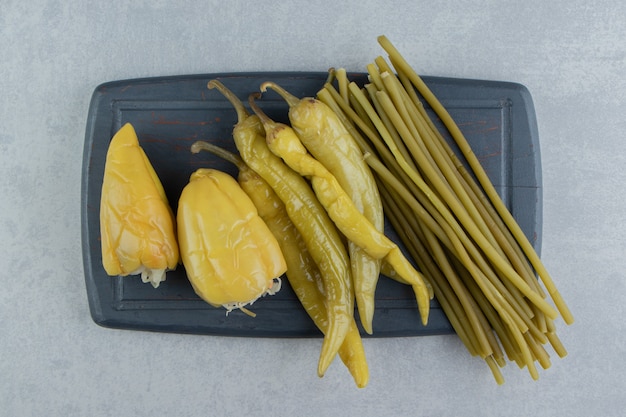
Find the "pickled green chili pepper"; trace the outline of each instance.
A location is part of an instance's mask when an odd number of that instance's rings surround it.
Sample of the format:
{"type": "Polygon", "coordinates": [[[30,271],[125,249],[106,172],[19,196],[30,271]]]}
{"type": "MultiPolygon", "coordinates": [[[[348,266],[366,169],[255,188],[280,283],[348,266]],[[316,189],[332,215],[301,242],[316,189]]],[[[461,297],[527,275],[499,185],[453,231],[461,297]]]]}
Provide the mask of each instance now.
{"type": "Polygon", "coordinates": [[[306,246],[320,270],[323,282],[328,315],[328,331],[324,337],[317,370],[319,376],[323,376],[336,355],[350,329],[350,324],[353,320],[354,298],[348,255],[340,234],[304,178],[291,169],[270,151],[265,142],[264,130],[260,119],[254,115],[249,115],[242,103],[216,79],[208,83],[208,88],[217,88],[234,106],[238,114],[238,121],[233,130],[233,138],[240,155],[247,165],[266,181],[284,204],[290,218],[306,242],[306,246]]]}
{"type": "MultiPolygon", "coordinates": [[[[206,142],[198,141],[193,144],[191,149],[194,153],[204,150],[211,152],[237,166],[239,171],[238,180],[241,187],[249,196],[257,208],[259,215],[265,222],[278,241],[287,265],[286,277],[305,310],[319,329],[325,334],[328,330],[328,314],[324,301],[324,291],[322,287],[322,280],[319,269],[307,249],[304,239],[288,216],[284,203],[280,200],[272,188],[237,155],[215,145],[206,142]]],[[[341,359],[351,374],[356,384],[360,388],[365,387],[369,380],[369,372],[361,337],[354,318],[345,339],[338,352],[341,359]]]]}
{"type": "MultiPolygon", "coordinates": [[[[358,209],[381,233],[384,229],[384,218],[382,204],[376,183],[370,169],[363,159],[363,154],[356,142],[333,110],[324,103],[312,97],[297,98],[274,82],[264,82],[261,86],[261,92],[269,88],[277,92],[288,103],[290,124],[310,153],[332,173],[358,209]]],[[[372,324],[375,308],[375,291],[380,273],[381,261],[368,255],[364,250],[353,242],[348,242],[356,302],[362,325],[367,333],[372,334],[372,324]]]]}
{"type": "Polygon", "coordinates": [[[422,274],[418,272],[404,256],[398,246],[375,228],[358,210],[332,174],[320,163],[309,154],[293,129],[287,125],[273,121],[255,104],[254,100],[250,100],[250,105],[263,124],[266,134],[266,141],[269,148],[273,153],[283,159],[288,166],[301,175],[309,178],[316,196],[339,230],[349,239],[361,247],[372,257],[385,260],[404,280],[411,284],[416,292],[416,297],[419,311],[423,325],[427,324],[430,306],[430,300],[433,295],[432,288],[422,274]]]}

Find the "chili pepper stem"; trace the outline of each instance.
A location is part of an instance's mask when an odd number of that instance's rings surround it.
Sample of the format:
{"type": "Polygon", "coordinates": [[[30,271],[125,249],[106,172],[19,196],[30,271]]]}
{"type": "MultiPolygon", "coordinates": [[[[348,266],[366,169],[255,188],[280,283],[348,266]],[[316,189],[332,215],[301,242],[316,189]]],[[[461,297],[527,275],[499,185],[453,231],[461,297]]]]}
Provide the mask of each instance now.
{"type": "Polygon", "coordinates": [[[243,160],[238,156],[233,153],[226,150],[220,147],[204,141],[197,141],[193,143],[190,149],[193,154],[198,153],[203,150],[212,153],[221,158],[235,165],[240,171],[247,169],[247,167],[243,160]]]}
{"type": "Polygon", "coordinates": [[[290,93],[279,85],[275,83],[270,81],[266,81],[261,84],[260,88],[261,92],[266,92],[268,88],[272,89],[282,97],[287,103],[290,107],[295,106],[299,103],[300,99],[290,93]]]}
{"type": "Polygon", "coordinates": [[[234,107],[238,117],[238,123],[243,121],[249,116],[249,112],[246,109],[241,101],[236,97],[232,91],[225,87],[223,83],[216,79],[212,79],[207,84],[207,89],[217,89],[234,107]]]}
{"type": "Polygon", "coordinates": [[[263,124],[267,131],[273,130],[277,127],[278,123],[277,123],[266,115],[264,111],[256,104],[255,100],[261,98],[262,94],[260,92],[251,93],[248,97],[248,102],[250,106],[254,112],[259,118],[262,124],[263,124]]]}

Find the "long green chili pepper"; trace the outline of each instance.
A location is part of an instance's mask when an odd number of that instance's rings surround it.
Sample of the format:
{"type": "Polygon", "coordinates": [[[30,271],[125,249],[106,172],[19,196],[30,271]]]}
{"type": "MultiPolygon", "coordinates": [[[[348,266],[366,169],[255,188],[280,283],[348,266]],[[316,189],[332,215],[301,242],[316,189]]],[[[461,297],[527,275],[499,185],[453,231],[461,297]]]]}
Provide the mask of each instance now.
{"type": "MultiPolygon", "coordinates": [[[[384,218],[382,204],[376,183],[370,169],[363,159],[363,154],[356,142],[337,115],[330,107],[313,97],[297,98],[275,83],[267,81],[261,85],[261,92],[269,88],[277,92],[288,103],[290,124],[310,153],[332,173],[358,209],[381,233],[384,229],[384,218]]],[[[372,324],[375,308],[375,292],[380,272],[381,261],[370,256],[360,247],[352,242],[348,242],[356,302],[362,325],[367,333],[372,334],[372,324]]]]}
{"type": "Polygon", "coordinates": [[[416,297],[419,311],[423,324],[427,324],[432,292],[432,288],[426,279],[411,264],[404,256],[398,246],[375,228],[358,210],[332,174],[320,163],[309,154],[293,129],[287,125],[275,122],[265,115],[252,99],[250,103],[253,110],[260,118],[266,131],[266,139],[269,149],[283,159],[291,168],[302,176],[309,177],[315,194],[339,229],[347,238],[361,247],[372,257],[385,260],[405,280],[416,288],[416,297]]]}
{"type": "Polygon", "coordinates": [[[320,269],[325,291],[329,325],[323,341],[318,366],[318,375],[323,376],[345,339],[353,319],[354,297],[348,256],[340,234],[304,178],[292,170],[270,151],[265,142],[262,123],[257,116],[249,114],[237,98],[217,80],[213,80],[208,83],[208,88],[217,88],[233,105],[237,111],[239,120],[233,130],[233,138],[242,159],[269,184],[284,204],[290,218],[305,240],[307,248],[320,269]]]}

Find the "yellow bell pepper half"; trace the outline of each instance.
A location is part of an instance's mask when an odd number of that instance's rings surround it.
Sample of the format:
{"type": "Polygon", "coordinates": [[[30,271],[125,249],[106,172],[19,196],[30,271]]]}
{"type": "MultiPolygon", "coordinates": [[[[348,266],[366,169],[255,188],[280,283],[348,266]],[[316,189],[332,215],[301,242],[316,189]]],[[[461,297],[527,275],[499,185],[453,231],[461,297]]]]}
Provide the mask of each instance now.
{"type": "Polygon", "coordinates": [[[101,198],[100,217],[102,256],[103,265],[108,275],[115,276],[119,275],[123,276],[141,274],[143,282],[149,282],[156,288],[165,278],[165,271],[175,269],[179,261],[179,253],[176,236],[175,219],[161,183],[154,169],[140,145],[135,130],[131,124],[127,123],[115,134],[110,143],[106,158],[101,198]]]}
{"type": "Polygon", "coordinates": [[[252,314],[244,308],[266,294],[275,294],[280,288],[280,277],[286,270],[285,260],[276,239],[259,215],[253,203],[234,178],[228,174],[215,169],[201,168],[192,174],[180,197],[177,214],[178,236],[182,261],[194,290],[203,300],[216,307],[223,306],[228,312],[234,309],[241,309],[245,312],[252,314]]]}

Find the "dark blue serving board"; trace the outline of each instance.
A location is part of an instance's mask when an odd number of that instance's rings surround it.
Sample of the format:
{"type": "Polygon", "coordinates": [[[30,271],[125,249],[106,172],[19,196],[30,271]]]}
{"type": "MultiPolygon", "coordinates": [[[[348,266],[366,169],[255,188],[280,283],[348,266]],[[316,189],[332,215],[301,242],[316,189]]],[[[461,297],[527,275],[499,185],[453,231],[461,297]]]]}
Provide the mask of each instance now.
{"type": "MultiPolygon", "coordinates": [[[[92,318],[99,325],[112,328],[181,333],[259,337],[309,337],[321,335],[304,311],[285,279],[279,294],[262,298],[249,308],[257,314],[254,319],[237,310],[226,316],[224,309],[213,308],[198,297],[187,280],[183,266],[167,274],[167,279],[156,290],[138,277],[108,277],[102,267],[99,222],[99,206],[106,152],[111,138],[124,123],[131,122],[136,130],[141,144],[161,179],[171,205],[176,210],[178,198],[191,173],[199,167],[215,167],[236,175],[235,167],[207,153],[191,154],[189,148],[195,140],[207,140],[236,152],[231,136],[237,113],[218,91],[206,89],[207,81],[217,77],[245,101],[250,92],[258,91],[260,84],[268,80],[276,81],[297,96],[313,96],[322,86],[328,74],[294,72],[260,73],[209,74],[124,80],[105,83],[95,88],[88,113],[83,159],[81,200],[82,242],[86,289],[92,318]]],[[[503,199],[536,249],[540,251],[542,212],[541,173],[538,134],[531,96],[525,87],[516,83],[432,77],[422,78],[455,118],[503,199]]],[[[376,295],[376,311],[373,325],[375,337],[410,336],[453,333],[453,329],[436,301],[432,301],[429,325],[421,325],[412,289],[381,276],[376,295]]],[[[269,116],[286,122],[287,106],[277,95],[268,93],[258,102],[269,116]]],[[[365,74],[350,74],[350,78],[360,84],[366,81],[365,74]]],[[[397,242],[397,235],[389,226],[386,233],[397,242]]]]}

